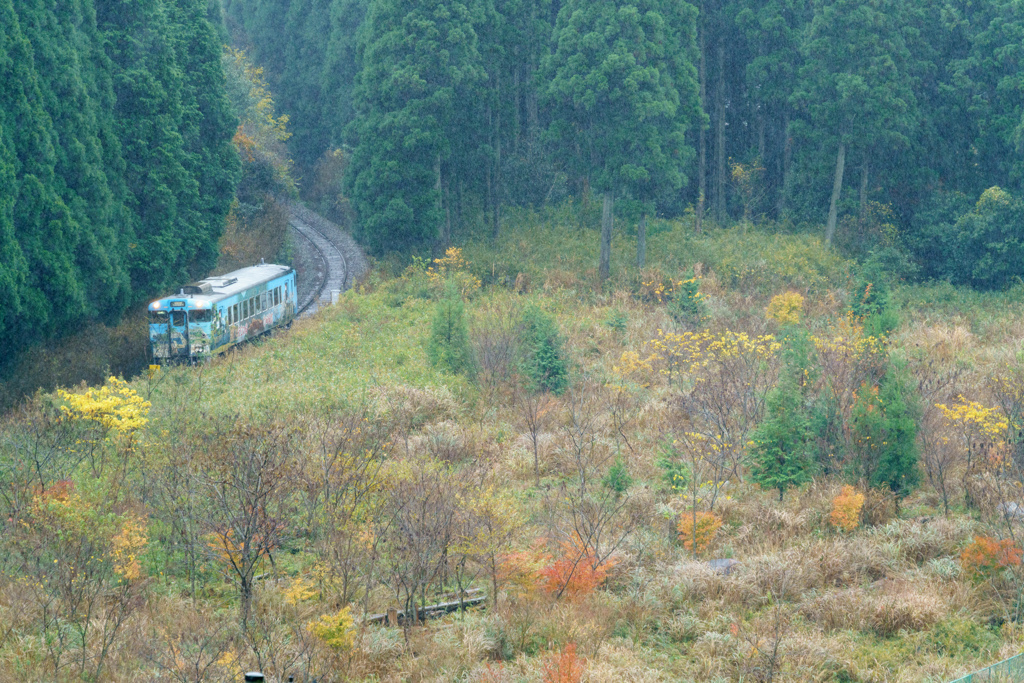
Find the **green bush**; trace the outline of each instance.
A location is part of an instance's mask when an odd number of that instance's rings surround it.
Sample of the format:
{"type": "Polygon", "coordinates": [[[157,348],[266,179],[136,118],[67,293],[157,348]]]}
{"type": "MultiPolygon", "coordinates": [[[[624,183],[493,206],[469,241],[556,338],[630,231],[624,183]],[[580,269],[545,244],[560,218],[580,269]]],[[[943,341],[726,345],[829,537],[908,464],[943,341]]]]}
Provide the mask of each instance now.
{"type": "Polygon", "coordinates": [[[530,382],[534,391],[547,390],[557,395],[562,393],[568,386],[568,363],[564,349],[564,343],[554,318],[534,305],[529,305],[523,310],[519,327],[520,363],[523,373],[530,382]]]}
{"type": "Polygon", "coordinates": [[[432,321],[431,330],[427,348],[428,358],[433,366],[457,374],[461,373],[472,374],[473,366],[467,324],[465,318],[463,301],[453,287],[448,287],[441,301],[437,304],[432,321]]]}
{"type": "Polygon", "coordinates": [[[673,440],[668,440],[662,444],[655,463],[663,472],[662,479],[668,490],[675,490],[680,491],[685,490],[691,479],[692,474],[690,468],[686,462],[682,460],[682,456],[673,440]]]}

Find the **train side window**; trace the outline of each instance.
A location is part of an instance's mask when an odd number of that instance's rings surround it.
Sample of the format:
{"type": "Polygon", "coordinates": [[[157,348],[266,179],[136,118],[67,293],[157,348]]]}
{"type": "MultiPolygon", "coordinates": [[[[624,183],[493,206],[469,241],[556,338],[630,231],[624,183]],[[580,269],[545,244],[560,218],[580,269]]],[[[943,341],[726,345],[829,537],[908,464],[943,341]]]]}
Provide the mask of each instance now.
{"type": "Polygon", "coordinates": [[[250,299],[245,299],[242,303],[242,320],[247,319],[250,315],[249,309],[250,299]]]}
{"type": "Polygon", "coordinates": [[[255,297],[256,313],[260,313],[263,309],[262,303],[263,295],[258,295],[255,297]]]}
{"type": "Polygon", "coordinates": [[[232,324],[235,324],[239,322],[239,305],[235,303],[232,307],[232,324]]]}
{"type": "Polygon", "coordinates": [[[279,305],[281,302],[281,286],[274,288],[274,299],[275,305],[279,305]]]}

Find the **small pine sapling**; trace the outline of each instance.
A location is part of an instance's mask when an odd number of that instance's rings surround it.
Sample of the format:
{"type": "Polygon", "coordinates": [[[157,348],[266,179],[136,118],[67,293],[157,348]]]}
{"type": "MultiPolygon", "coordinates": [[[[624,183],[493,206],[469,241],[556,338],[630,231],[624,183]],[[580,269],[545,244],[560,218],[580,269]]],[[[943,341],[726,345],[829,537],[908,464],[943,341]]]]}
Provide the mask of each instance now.
{"type": "Polygon", "coordinates": [[[753,481],[762,487],[778,489],[780,502],[787,489],[805,483],[812,478],[815,464],[815,436],[806,397],[810,376],[810,340],[804,328],[792,326],[787,337],[787,345],[783,358],[785,367],[778,384],[766,397],[767,418],[755,428],[751,437],[748,463],[753,481]]]}
{"type": "Polygon", "coordinates": [[[520,322],[520,335],[521,364],[525,376],[530,380],[534,391],[548,391],[559,396],[568,386],[568,361],[563,347],[564,343],[554,318],[534,305],[529,305],[523,312],[520,322]]]}
{"type": "Polygon", "coordinates": [[[699,278],[692,274],[678,282],[673,292],[667,308],[670,315],[679,322],[696,325],[709,317],[705,300],[705,295],[700,292],[699,278]]]}
{"type": "Polygon", "coordinates": [[[462,299],[454,285],[448,285],[445,291],[445,295],[437,305],[433,319],[427,347],[428,357],[433,366],[457,374],[462,373],[471,374],[473,369],[472,354],[469,342],[469,336],[462,299]]]}
{"type": "Polygon", "coordinates": [[[617,457],[615,461],[602,481],[602,484],[608,489],[614,492],[617,497],[626,492],[632,484],[632,478],[629,474],[624,461],[621,457],[617,457]]]}

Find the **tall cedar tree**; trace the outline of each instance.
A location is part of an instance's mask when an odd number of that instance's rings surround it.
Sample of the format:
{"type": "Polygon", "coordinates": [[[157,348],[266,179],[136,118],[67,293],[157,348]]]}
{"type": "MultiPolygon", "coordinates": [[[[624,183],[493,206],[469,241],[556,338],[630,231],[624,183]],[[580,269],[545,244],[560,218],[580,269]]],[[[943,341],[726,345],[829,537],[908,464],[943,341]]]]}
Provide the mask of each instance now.
{"type": "Polygon", "coordinates": [[[13,258],[2,266],[16,286],[22,284],[12,295],[14,316],[6,320],[3,339],[5,348],[14,348],[28,341],[52,334],[83,316],[86,310],[85,293],[73,256],[74,234],[77,227],[67,206],[57,191],[56,165],[57,161],[52,120],[46,110],[31,43],[26,37],[12,2],[0,2],[0,83],[0,128],[3,132],[3,145],[13,166],[14,181],[0,189],[0,194],[11,208],[10,218],[16,229],[17,250],[12,245],[4,248],[13,258]]]}
{"type": "MultiPolygon", "coordinates": [[[[56,3],[43,0],[0,0],[0,113],[0,286],[7,296],[0,317],[0,347],[13,350],[34,341],[71,332],[88,320],[115,321],[128,304],[209,270],[216,255],[217,238],[234,193],[237,156],[230,142],[235,125],[225,98],[217,34],[210,22],[208,0],[68,0],[56,3]]],[[[8,353],[0,364],[15,357],[8,353]]]]}
{"type": "Polygon", "coordinates": [[[590,185],[603,194],[603,208],[599,276],[602,281],[608,278],[615,195],[630,190],[647,197],[664,188],[678,188],[683,182],[683,166],[693,154],[684,137],[686,129],[700,120],[697,104],[695,28],[696,10],[689,4],[676,0],[643,0],[636,2],[617,0],[570,0],[560,10],[554,36],[557,46],[544,65],[542,76],[547,84],[545,95],[551,117],[550,137],[579,176],[589,178],[590,185]]]}
{"type": "Polygon", "coordinates": [[[831,243],[835,232],[844,179],[847,151],[856,152],[854,159],[860,164],[862,188],[867,185],[871,165],[893,148],[906,145],[916,116],[916,104],[908,72],[909,53],[900,30],[901,3],[885,0],[875,3],[865,3],[858,0],[828,0],[816,5],[803,47],[804,60],[792,100],[807,114],[812,125],[810,133],[822,145],[836,152],[833,185],[825,237],[826,243],[831,243]]]}
{"type": "Polygon", "coordinates": [[[409,248],[446,240],[446,205],[442,200],[452,148],[463,133],[458,126],[458,111],[473,99],[475,89],[484,77],[474,26],[477,19],[470,6],[458,0],[373,0],[369,7],[364,38],[359,50],[362,64],[355,91],[357,118],[354,124],[356,143],[347,184],[358,219],[357,235],[374,251],[409,248]]]}

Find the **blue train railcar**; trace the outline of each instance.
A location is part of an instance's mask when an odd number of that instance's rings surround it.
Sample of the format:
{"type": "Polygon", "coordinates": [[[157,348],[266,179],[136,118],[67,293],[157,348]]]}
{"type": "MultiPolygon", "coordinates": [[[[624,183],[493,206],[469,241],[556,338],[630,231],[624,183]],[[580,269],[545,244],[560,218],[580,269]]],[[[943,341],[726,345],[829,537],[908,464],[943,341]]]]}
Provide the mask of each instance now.
{"type": "Polygon", "coordinates": [[[179,294],[154,301],[148,307],[151,350],[154,362],[192,361],[221,353],[238,343],[258,336],[274,328],[289,324],[296,316],[297,302],[294,270],[287,266],[263,263],[219,276],[207,278],[181,288],[179,294]]]}

